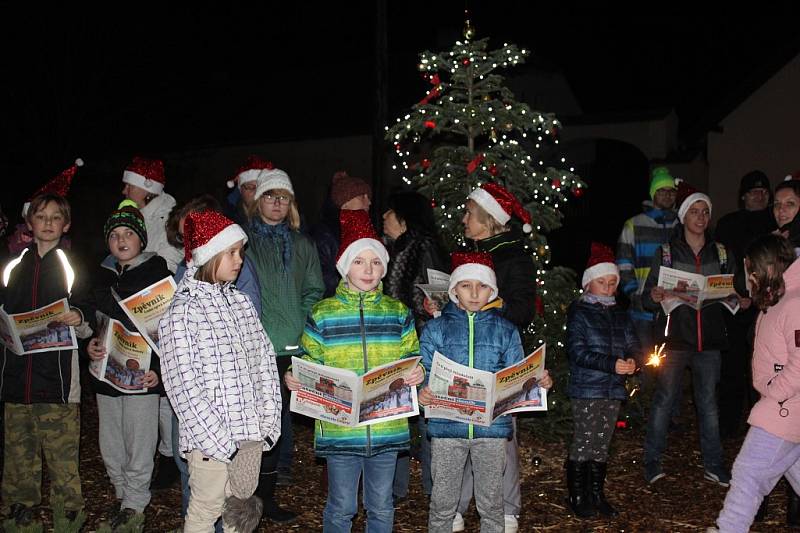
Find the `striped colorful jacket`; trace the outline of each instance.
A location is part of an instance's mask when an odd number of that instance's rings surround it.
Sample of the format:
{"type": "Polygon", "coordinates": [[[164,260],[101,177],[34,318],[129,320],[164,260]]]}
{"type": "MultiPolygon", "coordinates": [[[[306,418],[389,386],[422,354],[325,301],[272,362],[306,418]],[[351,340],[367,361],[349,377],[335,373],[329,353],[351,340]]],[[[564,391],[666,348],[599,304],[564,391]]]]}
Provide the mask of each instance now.
{"type": "Polygon", "coordinates": [[[669,242],[673,229],[677,223],[677,214],[671,210],[662,210],[653,208],[631,218],[626,221],[617,243],[616,263],[620,271],[620,287],[622,291],[631,301],[630,313],[633,320],[652,321],[655,315],[643,308],[641,297],[645,282],[649,273],[653,257],[660,245],[669,242]]]}
{"type": "MultiPolygon", "coordinates": [[[[304,358],[319,364],[353,371],[360,376],[370,369],[399,359],[418,355],[419,349],[413,314],[403,303],[382,293],[382,285],[367,293],[350,290],[342,280],[338,286],[334,296],[320,301],[313,307],[301,339],[304,358]]],[[[315,437],[315,450],[318,457],[337,454],[363,456],[371,456],[388,452],[407,450],[410,442],[407,419],[400,419],[357,428],[348,428],[316,420],[315,437]]]]}

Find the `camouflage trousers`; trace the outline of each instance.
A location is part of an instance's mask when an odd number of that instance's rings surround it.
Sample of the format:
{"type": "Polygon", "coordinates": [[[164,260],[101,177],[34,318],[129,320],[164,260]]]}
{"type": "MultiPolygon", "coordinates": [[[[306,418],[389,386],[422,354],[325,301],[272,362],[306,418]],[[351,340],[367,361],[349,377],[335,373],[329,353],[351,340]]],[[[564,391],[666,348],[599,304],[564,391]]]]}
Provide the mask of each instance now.
{"type": "Polygon", "coordinates": [[[78,404],[17,404],[5,403],[5,422],[4,459],[2,486],[3,507],[6,513],[12,504],[19,503],[29,506],[39,505],[41,501],[42,455],[47,466],[50,483],[50,502],[59,497],[63,500],[66,511],[83,509],[83,502],[79,472],[79,453],[80,425],[78,404]]]}

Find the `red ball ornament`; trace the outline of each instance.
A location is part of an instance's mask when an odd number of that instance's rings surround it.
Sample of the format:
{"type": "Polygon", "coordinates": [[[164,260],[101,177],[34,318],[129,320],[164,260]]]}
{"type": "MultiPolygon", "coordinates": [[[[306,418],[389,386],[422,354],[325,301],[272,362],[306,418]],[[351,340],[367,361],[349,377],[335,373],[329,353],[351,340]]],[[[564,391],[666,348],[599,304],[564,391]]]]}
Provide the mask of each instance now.
{"type": "Polygon", "coordinates": [[[401,144],[399,143],[395,143],[394,146],[395,150],[400,151],[401,147],[401,144]]]}
{"type": "Polygon", "coordinates": [[[424,122],[424,127],[429,129],[433,129],[436,127],[436,123],[433,121],[429,120],[424,122]]]}
{"type": "Polygon", "coordinates": [[[584,189],[582,187],[578,187],[576,186],[571,189],[572,194],[577,198],[581,198],[582,197],[584,193],[584,189]]]}
{"type": "Polygon", "coordinates": [[[422,168],[426,169],[429,168],[430,164],[430,163],[429,159],[423,159],[421,162],[421,164],[422,168]]]}
{"type": "Polygon", "coordinates": [[[462,64],[465,66],[469,66],[470,64],[470,60],[466,58],[462,61],[462,64]]]}
{"type": "Polygon", "coordinates": [[[537,295],[535,298],[535,307],[536,313],[540,316],[544,316],[545,313],[545,309],[543,300],[542,300],[541,296],[537,295]]]}
{"type": "Polygon", "coordinates": [[[496,177],[498,175],[499,171],[496,165],[491,165],[488,170],[491,175],[496,177]]]}
{"type": "Polygon", "coordinates": [[[437,201],[436,203],[435,199],[431,199],[431,208],[436,208],[437,206],[437,201]]]}
{"type": "Polygon", "coordinates": [[[553,188],[558,189],[562,188],[561,187],[561,181],[558,179],[554,179],[552,182],[552,184],[553,188]]]}

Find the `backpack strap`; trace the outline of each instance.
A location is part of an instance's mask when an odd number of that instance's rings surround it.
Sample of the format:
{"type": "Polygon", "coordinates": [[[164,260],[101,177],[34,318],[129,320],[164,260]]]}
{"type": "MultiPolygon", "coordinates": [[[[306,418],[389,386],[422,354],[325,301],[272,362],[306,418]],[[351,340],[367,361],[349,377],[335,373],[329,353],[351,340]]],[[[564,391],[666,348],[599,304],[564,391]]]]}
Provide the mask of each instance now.
{"type": "Polygon", "coordinates": [[[661,265],[665,267],[672,268],[671,248],[669,243],[661,244],[662,252],[662,256],[661,265]]]}
{"type": "Polygon", "coordinates": [[[722,243],[715,242],[717,249],[718,256],[720,264],[720,268],[722,273],[728,273],[727,268],[728,260],[727,251],[725,247],[722,243]]]}

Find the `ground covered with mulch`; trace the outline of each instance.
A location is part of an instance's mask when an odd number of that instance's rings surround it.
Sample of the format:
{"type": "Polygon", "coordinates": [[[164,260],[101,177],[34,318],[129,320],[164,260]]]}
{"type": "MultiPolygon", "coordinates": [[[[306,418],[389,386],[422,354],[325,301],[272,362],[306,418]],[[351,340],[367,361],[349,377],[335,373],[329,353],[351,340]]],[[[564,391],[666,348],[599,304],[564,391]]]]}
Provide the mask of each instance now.
{"type": "MultiPolygon", "coordinates": [[[[523,510],[520,520],[520,532],[552,531],[647,532],[702,531],[713,523],[722,505],[726,489],[704,480],[693,416],[684,420],[685,433],[671,435],[664,466],[667,477],[650,487],[643,481],[641,466],[643,432],[641,428],[618,430],[613,443],[606,494],[622,513],[617,519],[581,521],[573,517],[565,505],[566,491],[563,466],[566,445],[546,439],[539,435],[541,423],[534,419],[521,419],[519,436],[521,451],[523,510]]],[[[322,511],[325,501],[323,466],[313,456],[311,423],[296,420],[294,486],[278,488],[281,505],[299,512],[298,521],[282,527],[264,521],[258,530],[274,532],[310,532],[322,530],[322,511]]],[[[87,517],[83,531],[92,531],[115,510],[115,493],[106,476],[98,448],[96,405],[92,397],[86,396],[82,410],[82,453],[81,470],[87,517]]],[[[421,490],[419,462],[412,460],[412,479],[409,497],[398,505],[395,516],[395,532],[426,531],[428,500],[421,490]]],[[[154,494],[146,513],[145,532],[165,532],[180,529],[180,490],[177,486],[154,494]]],[[[767,520],[755,526],[753,531],[769,532],[788,531],[784,524],[785,497],[782,483],[773,494],[767,520]]],[[[738,451],[742,438],[723,442],[730,465],[738,451]]],[[[479,532],[479,521],[473,505],[466,517],[467,531],[479,532]]],[[[364,531],[364,516],[361,512],[354,525],[354,531],[364,531]]],[[[42,512],[46,527],[50,524],[49,513],[42,512]]]]}

